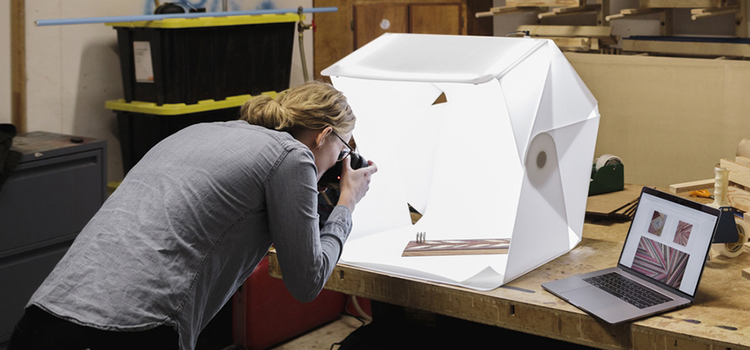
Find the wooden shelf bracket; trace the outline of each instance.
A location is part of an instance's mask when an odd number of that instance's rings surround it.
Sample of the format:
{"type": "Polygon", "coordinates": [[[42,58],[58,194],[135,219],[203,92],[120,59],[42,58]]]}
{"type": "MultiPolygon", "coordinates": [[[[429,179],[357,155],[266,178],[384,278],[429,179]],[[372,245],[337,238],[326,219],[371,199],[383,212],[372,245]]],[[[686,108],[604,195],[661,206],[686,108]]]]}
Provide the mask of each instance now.
{"type": "Polygon", "coordinates": [[[691,9],[691,16],[692,20],[696,20],[702,18],[710,17],[728,14],[732,13],[736,13],[740,11],[741,7],[739,4],[734,6],[721,7],[713,8],[705,8],[691,9]]]}
{"type": "Polygon", "coordinates": [[[494,7],[489,9],[491,10],[484,12],[479,12],[475,13],[475,18],[490,17],[497,15],[500,15],[516,13],[529,12],[537,12],[542,11],[542,8],[534,6],[503,6],[501,7],[494,7]]]}
{"type": "Polygon", "coordinates": [[[622,9],[619,14],[615,14],[606,16],[606,21],[616,20],[632,16],[647,15],[647,14],[658,13],[665,11],[667,9],[653,8],[635,8],[631,9],[622,9]]]}
{"type": "Polygon", "coordinates": [[[565,15],[573,15],[580,14],[584,13],[597,12],[601,10],[602,6],[601,4],[590,4],[592,5],[587,5],[572,7],[561,7],[555,8],[551,11],[545,12],[538,14],[538,18],[541,19],[547,17],[565,15]]]}

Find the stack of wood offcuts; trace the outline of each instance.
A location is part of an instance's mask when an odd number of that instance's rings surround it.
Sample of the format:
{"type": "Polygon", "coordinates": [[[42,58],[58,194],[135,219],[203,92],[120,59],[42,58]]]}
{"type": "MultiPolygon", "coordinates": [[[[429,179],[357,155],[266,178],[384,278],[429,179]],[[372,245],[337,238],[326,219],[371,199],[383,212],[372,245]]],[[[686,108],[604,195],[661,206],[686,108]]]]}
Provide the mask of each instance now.
{"type": "Polygon", "coordinates": [[[476,13],[475,17],[483,17],[519,13],[536,13],[539,25],[523,25],[518,28],[519,35],[525,34],[531,37],[552,39],[562,51],[594,52],[612,54],[625,53],[643,55],[733,59],[750,58],[750,43],[746,16],[748,0],[692,0],[686,1],[664,0],[639,0],[637,7],[620,9],[618,13],[611,13],[611,0],[585,1],[587,0],[507,0],[505,6],[490,8],[489,11],[476,13]],[[705,18],[719,17],[723,20],[731,22],[735,28],[734,36],[677,35],[673,29],[675,20],[701,21],[705,18]],[[659,21],[659,32],[653,35],[622,37],[613,35],[612,23],[621,19],[638,19],[648,16],[659,21]],[[596,26],[562,25],[542,25],[545,19],[556,17],[573,17],[580,14],[596,14],[596,26]]]}
{"type": "MultiPolygon", "coordinates": [[[[739,241],[735,244],[746,245],[747,240],[750,235],[746,228],[750,228],[750,193],[750,139],[743,139],[739,144],[736,155],[735,160],[725,159],[721,159],[716,167],[728,170],[728,183],[726,191],[726,199],[730,206],[742,213],[742,218],[735,218],[738,223],[738,227],[739,241]]],[[[670,191],[674,193],[681,193],[715,188],[716,184],[716,179],[702,180],[670,185],[670,191]]],[[[743,277],[750,279],[750,267],[743,270],[743,277]]],[[[744,246],[741,251],[745,251],[744,246]]]]}
{"type": "Polygon", "coordinates": [[[486,12],[477,13],[476,17],[492,16],[525,12],[534,12],[540,21],[546,18],[596,13],[598,25],[592,26],[570,25],[520,25],[517,30],[518,35],[526,35],[536,38],[544,38],[553,40],[562,51],[579,51],[583,52],[594,51],[611,51],[618,43],[619,37],[612,34],[612,27],[605,24],[604,17],[609,9],[609,0],[603,0],[589,5],[585,0],[507,0],[505,6],[491,8],[486,12]]]}
{"type": "MultiPolygon", "coordinates": [[[[740,142],[737,150],[737,154],[734,160],[726,159],[721,159],[717,166],[729,170],[728,176],[727,199],[731,206],[745,213],[750,212],[750,139],[745,139],[740,142]]],[[[715,178],[670,185],[670,191],[674,193],[679,193],[705,189],[713,189],[715,185],[715,178]]]]}

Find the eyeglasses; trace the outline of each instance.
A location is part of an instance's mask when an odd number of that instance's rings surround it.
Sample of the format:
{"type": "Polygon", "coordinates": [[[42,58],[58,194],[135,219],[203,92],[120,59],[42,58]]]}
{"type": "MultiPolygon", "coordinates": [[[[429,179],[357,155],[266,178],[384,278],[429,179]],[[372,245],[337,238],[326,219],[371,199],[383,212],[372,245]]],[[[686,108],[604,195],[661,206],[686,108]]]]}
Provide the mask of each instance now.
{"type": "Polygon", "coordinates": [[[354,152],[354,149],[346,142],[336,133],[332,131],[332,134],[336,136],[347,148],[341,151],[338,156],[337,161],[337,162],[341,161],[354,152]]]}

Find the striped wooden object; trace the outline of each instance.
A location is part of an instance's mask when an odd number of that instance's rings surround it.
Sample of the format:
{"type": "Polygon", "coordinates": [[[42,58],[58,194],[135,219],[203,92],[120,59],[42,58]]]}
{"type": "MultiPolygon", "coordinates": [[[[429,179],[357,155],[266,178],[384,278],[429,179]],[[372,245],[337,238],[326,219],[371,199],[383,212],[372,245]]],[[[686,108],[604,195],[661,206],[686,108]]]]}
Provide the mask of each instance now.
{"type": "Polygon", "coordinates": [[[432,256],[455,255],[503,254],[507,254],[510,243],[510,239],[458,239],[454,240],[437,240],[409,241],[401,256],[432,256]]]}

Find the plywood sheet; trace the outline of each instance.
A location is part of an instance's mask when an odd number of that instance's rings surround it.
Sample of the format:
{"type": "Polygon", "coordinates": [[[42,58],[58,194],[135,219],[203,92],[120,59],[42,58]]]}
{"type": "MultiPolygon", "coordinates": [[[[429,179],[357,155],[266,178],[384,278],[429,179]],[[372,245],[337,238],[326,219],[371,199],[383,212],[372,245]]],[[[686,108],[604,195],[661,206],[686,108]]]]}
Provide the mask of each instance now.
{"type": "Polygon", "coordinates": [[[747,112],[750,108],[750,100],[745,97],[750,81],[750,62],[740,61],[613,55],[596,55],[568,52],[566,56],[598,101],[601,118],[595,154],[615,154],[626,164],[625,182],[647,184],[666,188],[672,184],[714,177],[713,167],[720,159],[734,157],[738,142],[747,136],[750,124],[747,112]]]}
{"type": "Polygon", "coordinates": [[[629,184],[625,184],[624,189],[619,191],[596,195],[588,197],[586,209],[586,215],[590,218],[627,220],[632,218],[633,210],[639,197],[642,186],[629,184]]]}

